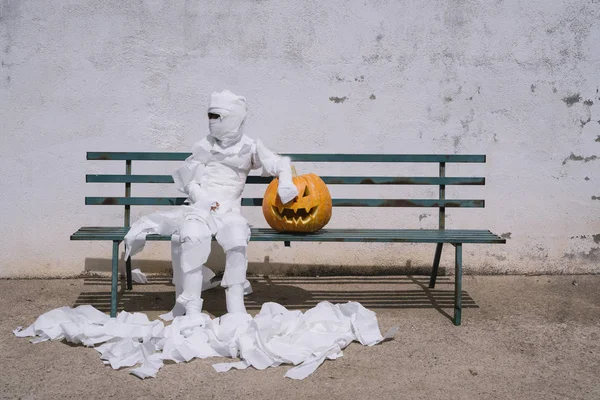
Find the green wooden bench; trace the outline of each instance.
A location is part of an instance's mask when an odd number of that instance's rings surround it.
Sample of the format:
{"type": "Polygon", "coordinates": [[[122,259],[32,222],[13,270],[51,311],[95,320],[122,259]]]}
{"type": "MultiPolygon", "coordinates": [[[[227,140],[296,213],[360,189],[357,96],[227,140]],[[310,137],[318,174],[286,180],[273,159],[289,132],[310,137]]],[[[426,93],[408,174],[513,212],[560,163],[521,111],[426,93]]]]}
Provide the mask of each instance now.
{"type": "MultiPolygon", "coordinates": [[[[420,207],[439,208],[439,229],[323,229],[319,232],[306,234],[278,233],[271,229],[252,228],[251,241],[281,241],[288,247],[292,241],[313,242],[387,242],[410,243],[435,243],[436,247],[429,287],[434,288],[444,243],[452,244],[455,248],[455,278],[454,325],[461,325],[462,263],[462,248],[464,243],[506,243],[506,240],[486,230],[451,230],[445,228],[445,209],[458,207],[484,208],[484,200],[446,199],[445,192],[446,185],[485,185],[485,177],[446,177],[446,163],[485,163],[486,155],[423,155],[319,154],[286,154],[295,162],[394,163],[438,163],[440,175],[433,177],[368,176],[321,176],[327,185],[434,185],[439,187],[438,199],[333,199],[333,207],[420,207]]],[[[132,161],[183,161],[191,153],[167,152],[87,152],[87,160],[125,160],[125,174],[86,174],[86,183],[125,183],[125,197],[85,197],[85,205],[103,205],[124,206],[124,226],[114,227],[83,227],[71,236],[71,240],[89,240],[112,241],[111,316],[115,316],[117,311],[118,275],[118,262],[119,246],[130,226],[130,206],[146,205],[159,206],[173,206],[183,204],[185,197],[131,197],[131,187],[132,183],[174,183],[171,175],[132,175],[132,161]]],[[[246,184],[268,184],[273,178],[256,176],[249,176],[246,184]]],[[[262,198],[243,198],[242,206],[262,206],[262,198]]],[[[132,290],[131,259],[126,261],[127,289],[132,290]]],[[[170,236],[148,235],[147,239],[151,241],[169,241],[170,236]]]]}

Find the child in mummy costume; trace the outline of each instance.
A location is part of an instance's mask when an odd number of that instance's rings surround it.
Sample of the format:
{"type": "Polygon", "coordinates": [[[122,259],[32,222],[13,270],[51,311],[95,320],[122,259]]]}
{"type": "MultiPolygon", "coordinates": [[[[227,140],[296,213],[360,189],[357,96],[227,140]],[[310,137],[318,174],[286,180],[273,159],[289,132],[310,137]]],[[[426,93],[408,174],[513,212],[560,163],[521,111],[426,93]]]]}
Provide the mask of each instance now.
{"type": "Polygon", "coordinates": [[[176,304],[171,314],[164,315],[166,320],[177,316],[201,313],[203,301],[201,297],[202,288],[207,286],[213,274],[204,264],[210,253],[213,235],[225,252],[226,260],[225,270],[221,285],[226,288],[226,305],[228,313],[246,312],[243,299],[246,280],[247,260],[246,250],[250,237],[250,226],[241,213],[241,197],[247,176],[252,169],[263,168],[263,175],[279,177],[278,193],[283,203],[287,203],[299,194],[293,183],[289,159],[275,154],[266,148],[260,140],[254,140],[243,134],[244,123],[247,111],[245,98],[226,90],[220,93],[212,93],[208,114],[210,134],[194,145],[192,155],[186,159],[185,165],[173,174],[176,187],[188,195],[187,204],[174,211],[153,214],[140,218],[131,228],[125,238],[126,258],[142,250],[148,233],[171,234],[173,274],[173,281],[176,287],[176,304]]]}

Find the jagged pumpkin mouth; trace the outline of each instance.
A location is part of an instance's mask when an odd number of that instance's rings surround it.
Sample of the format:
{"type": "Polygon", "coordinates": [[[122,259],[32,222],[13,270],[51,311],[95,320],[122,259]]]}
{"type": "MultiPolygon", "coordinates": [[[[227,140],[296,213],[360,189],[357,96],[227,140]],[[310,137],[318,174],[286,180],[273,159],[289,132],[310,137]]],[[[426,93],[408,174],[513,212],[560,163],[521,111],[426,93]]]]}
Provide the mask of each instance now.
{"type": "Polygon", "coordinates": [[[318,207],[319,206],[315,206],[311,208],[300,208],[296,210],[289,208],[283,207],[271,206],[274,214],[278,217],[286,222],[293,222],[297,224],[305,224],[311,221],[316,214],[318,207]]]}

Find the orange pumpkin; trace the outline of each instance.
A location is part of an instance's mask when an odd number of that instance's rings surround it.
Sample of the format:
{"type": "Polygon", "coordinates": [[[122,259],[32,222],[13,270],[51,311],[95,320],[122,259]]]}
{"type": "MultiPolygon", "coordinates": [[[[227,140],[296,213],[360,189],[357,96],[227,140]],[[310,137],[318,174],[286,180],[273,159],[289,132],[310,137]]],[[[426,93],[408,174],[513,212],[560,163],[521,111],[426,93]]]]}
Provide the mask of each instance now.
{"type": "Polygon", "coordinates": [[[293,168],[293,182],[298,190],[298,196],[287,204],[283,204],[277,193],[278,179],[276,178],[269,184],[264,195],[262,209],[267,223],[275,230],[281,232],[316,232],[328,223],[332,214],[332,201],[328,188],[321,178],[313,173],[297,176],[293,168]]]}

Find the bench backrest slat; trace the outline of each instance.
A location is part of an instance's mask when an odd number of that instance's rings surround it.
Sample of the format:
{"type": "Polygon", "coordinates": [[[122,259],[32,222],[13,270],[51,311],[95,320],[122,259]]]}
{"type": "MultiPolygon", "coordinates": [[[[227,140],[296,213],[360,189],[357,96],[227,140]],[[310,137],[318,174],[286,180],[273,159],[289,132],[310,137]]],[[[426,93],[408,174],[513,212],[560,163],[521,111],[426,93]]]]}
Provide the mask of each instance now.
{"type": "MultiPolygon", "coordinates": [[[[485,177],[447,177],[443,178],[437,177],[387,177],[379,176],[375,177],[327,176],[321,176],[322,180],[329,185],[347,184],[352,185],[485,185],[485,177]]],[[[135,175],[87,174],[85,182],[93,183],[174,183],[173,179],[171,175],[135,175]]],[[[250,184],[269,184],[273,179],[272,177],[253,176],[249,176],[245,183],[250,184]]]]}
{"type": "MultiPolygon", "coordinates": [[[[484,207],[484,200],[465,200],[453,199],[449,200],[429,199],[332,199],[332,205],[336,207],[436,207],[446,207],[457,208],[461,207],[472,208],[480,208],[484,207]]],[[[165,206],[182,205],[186,199],[185,197],[85,197],[85,205],[117,205],[122,206],[126,205],[145,206],[165,206]]],[[[242,201],[242,206],[262,206],[263,198],[244,198],[242,201]]]]}
{"type": "MultiPolygon", "coordinates": [[[[368,162],[372,163],[381,162],[425,162],[429,163],[433,162],[460,163],[486,163],[486,155],[470,155],[448,154],[444,155],[416,154],[300,154],[296,153],[294,154],[281,154],[281,155],[290,157],[292,161],[299,162],[368,162]]],[[[155,161],[182,161],[192,154],[187,152],[87,152],[87,160],[132,160],[155,161]]]]}
{"type": "MultiPolygon", "coordinates": [[[[335,198],[331,201],[334,207],[431,207],[439,209],[439,229],[445,229],[445,208],[480,208],[485,206],[484,200],[472,199],[446,199],[445,185],[485,185],[485,177],[446,177],[446,163],[486,163],[486,155],[436,154],[281,154],[290,157],[293,162],[309,162],[408,163],[437,163],[439,167],[438,177],[392,176],[321,176],[327,185],[434,185],[439,187],[438,199],[345,199],[335,198]]],[[[136,183],[148,183],[169,184],[174,182],[170,175],[132,175],[132,161],[183,161],[192,153],[186,152],[87,152],[87,160],[116,160],[125,161],[125,174],[86,174],[86,182],[95,183],[121,183],[125,185],[125,197],[85,197],[85,205],[116,205],[124,207],[124,227],[130,226],[130,206],[170,206],[181,205],[185,202],[185,197],[131,197],[131,184],[136,183]]],[[[269,184],[273,178],[252,175],[247,178],[247,184],[269,184]]],[[[262,198],[243,198],[241,206],[262,206],[262,198]]]]}

